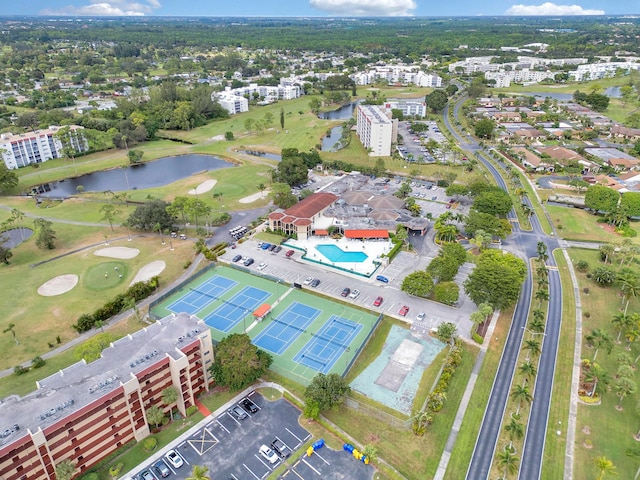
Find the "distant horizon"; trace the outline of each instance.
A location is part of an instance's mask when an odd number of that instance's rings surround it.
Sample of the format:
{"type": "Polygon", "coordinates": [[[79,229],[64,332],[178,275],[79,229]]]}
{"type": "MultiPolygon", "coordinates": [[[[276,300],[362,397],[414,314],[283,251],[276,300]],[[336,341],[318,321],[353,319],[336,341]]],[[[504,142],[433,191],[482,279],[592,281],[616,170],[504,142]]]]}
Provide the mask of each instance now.
{"type": "Polygon", "coordinates": [[[0,16],[9,16],[112,17],[200,17],[223,18],[361,18],[394,17],[419,18],[461,17],[544,16],[611,16],[640,15],[640,6],[637,0],[495,0],[491,2],[478,2],[474,0],[450,0],[446,2],[434,2],[426,0],[241,0],[219,4],[204,2],[187,2],[176,0],[23,0],[19,2],[9,2],[5,0],[0,7],[0,16]]]}
{"type": "Polygon", "coordinates": [[[441,18],[467,18],[471,19],[496,18],[547,18],[552,19],[579,18],[624,17],[629,18],[640,18],[640,13],[607,13],[596,15],[509,15],[505,14],[467,15],[444,14],[438,15],[415,15],[397,16],[371,15],[367,16],[351,15],[249,15],[222,15],[188,14],[122,15],[98,15],[76,14],[0,14],[0,18],[14,17],[37,18],[60,18],[123,19],[139,20],[159,18],[245,18],[249,19],[256,18],[270,18],[303,19],[307,18],[322,19],[374,19],[397,20],[441,18]]]}

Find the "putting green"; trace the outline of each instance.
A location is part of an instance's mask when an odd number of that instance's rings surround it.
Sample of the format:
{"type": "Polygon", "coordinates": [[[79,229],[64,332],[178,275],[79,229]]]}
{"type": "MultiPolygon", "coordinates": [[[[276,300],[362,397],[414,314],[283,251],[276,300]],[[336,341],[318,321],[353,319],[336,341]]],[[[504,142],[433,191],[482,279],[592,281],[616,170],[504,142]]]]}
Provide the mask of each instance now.
{"type": "Polygon", "coordinates": [[[98,291],[106,290],[114,287],[125,281],[129,273],[129,269],[125,263],[117,261],[107,261],[91,267],[87,271],[83,277],[83,286],[89,290],[98,291]]]}

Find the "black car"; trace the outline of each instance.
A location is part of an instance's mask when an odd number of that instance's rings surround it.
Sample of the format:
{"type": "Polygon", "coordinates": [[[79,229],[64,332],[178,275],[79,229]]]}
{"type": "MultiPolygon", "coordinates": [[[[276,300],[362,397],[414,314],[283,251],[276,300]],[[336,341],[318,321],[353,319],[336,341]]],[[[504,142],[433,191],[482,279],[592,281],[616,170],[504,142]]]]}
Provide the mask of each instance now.
{"type": "Polygon", "coordinates": [[[321,281],[320,280],[316,278],[310,284],[310,286],[315,288],[316,287],[320,284],[321,281]]]}
{"type": "Polygon", "coordinates": [[[228,413],[232,415],[234,417],[239,420],[241,420],[248,417],[247,413],[239,406],[237,405],[228,410],[228,413]]]}
{"type": "Polygon", "coordinates": [[[250,413],[255,413],[259,410],[258,409],[257,405],[249,399],[245,397],[240,403],[245,410],[250,413]]]}
{"type": "Polygon", "coordinates": [[[291,455],[291,451],[289,447],[281,440],[277,438],[276,437],[271,444],[272,449],[283,459],[287,458],[291,455]]]}
{"type": "Polygon", "coordinates": [[[276,249],[277,245],[273,244],[271,244],[268,249],[268,251],[272,252],[276,249]]]}
{"type": "Polygon", "coordinates": [[[254,263],[254,259],[252,258],[247,258],[243,263],[244,266],[249,266],[253,264],[254,263]]]}
{"type": "Polygon", "coordinates": [[[283,248],[279,245],[277,245],[274,251],[275,253],[279,253],[282,249],[283,248]]]}
{"type": "Polygon", "coordinates": [[[235,263],[241,260],[242,259],[242,255],[237,255],[233,257],[232,261],[235,263]]]}
{"type": "Polygon", "coordinates": [[[341,293],[340,295],[343,297],[347,297],[349,295],[351,291],[349,287],[345,287],[341,293]]]}

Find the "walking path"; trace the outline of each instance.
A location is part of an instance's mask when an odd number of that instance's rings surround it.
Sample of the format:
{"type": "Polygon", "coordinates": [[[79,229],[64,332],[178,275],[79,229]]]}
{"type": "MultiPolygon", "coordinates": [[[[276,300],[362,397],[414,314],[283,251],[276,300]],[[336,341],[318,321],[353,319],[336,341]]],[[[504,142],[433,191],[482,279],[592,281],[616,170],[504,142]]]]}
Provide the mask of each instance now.
{"type": "Polygon", "coordinates": [[[454,421],[438,466],[434,480],[443,480],[452,452],[466,412],[481,368],[489,345],[493,337],[493,333],[499,316],[499,312],[495,310],[485,337],[485,341],[482,345],[471,374],[470,379],[467,385],[455,417],[454,421]]]}

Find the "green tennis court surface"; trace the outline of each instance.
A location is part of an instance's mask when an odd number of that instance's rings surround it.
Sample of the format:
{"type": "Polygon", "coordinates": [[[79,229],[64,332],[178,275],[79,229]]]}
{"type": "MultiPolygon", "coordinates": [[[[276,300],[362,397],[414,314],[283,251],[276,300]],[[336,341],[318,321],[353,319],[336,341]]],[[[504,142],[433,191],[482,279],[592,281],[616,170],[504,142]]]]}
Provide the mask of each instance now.
{"type": "Polygon", "coordinates": [[[178,311],[185,311],[202,319],[211,329],[213,339],[218,341],[232,333],[241,333],[246,330],[255,345],[271,354],[273,358],[272,369],[305,385],[318,373],[345,373],[377,325],[378,315],[323,298],[272,280],[224,266],[211,268],[195,279],[184,283],[171,294],[152,307],[152,315],[162,317],[178,311]],[[253,312],[265,302],[273,307],[259,322],[254,316],[253,312]]]}

